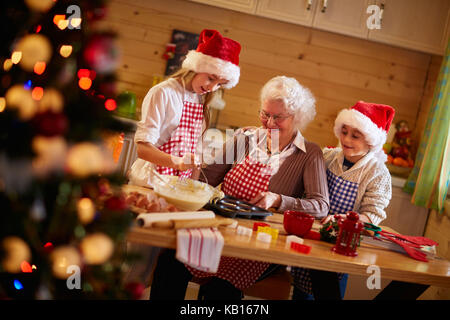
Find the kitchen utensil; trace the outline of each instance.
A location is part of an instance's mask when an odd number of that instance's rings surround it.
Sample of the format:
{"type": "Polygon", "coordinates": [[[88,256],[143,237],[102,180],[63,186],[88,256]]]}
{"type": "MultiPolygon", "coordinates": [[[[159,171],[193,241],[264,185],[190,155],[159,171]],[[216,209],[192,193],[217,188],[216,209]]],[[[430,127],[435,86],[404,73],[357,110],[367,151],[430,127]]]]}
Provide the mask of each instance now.
{"type": "Polygon", "coordinates": [[[214,212],[210,211],[195,211],[193,212],[178,212],[156,213],[147,213],[139,214],[136,219],[137,225],[143,227],[151,227],[154,223],[161,222],[159,226],[164,225],[161,223],[176,220],[188,220],[203,219],[201,220],[207,219],[214,220],[215,216],[214,212]]]}
{"type": "Polygon", "coordinates": [[[284,211],[283,224],[284,228],[288,234],[292,234],[300,237],[304,237],[311,229],[314,222],[314,217],[311,215],[303,212],[291,210],[284,211]]]}
{"type": "Polygon", "coordinates": [[[236,198],[231,196],[226,196],[220,199],[216,198],[206,204],[204,208],[213,211],[217,214],[228,217],[233,218],[237,217],[241,218],[258,219],[263,219],[267,217],[272,215],[273,213],[260,207],[255,206],[245,201],[236,198]]]}
{"type": "Polygon", "coordinates": [[[152,175],[158,179],[158,180],[166,185],[170,188],[174,190],[176,189],[174,185],[170,184],[170,182],[165,179],[162,175],[158,173],[156,169],[151,166],[152,175]]]}
{"type": "Polygon", "coordinates": [[[166,199],[167,202],[173,204],[177,209],[188,211],[195,211],[200,209],[212,198],[216,196],[216,189],[205,183],[187,178],[185,179],[185,183],[181,184],[177,184],[178,176],[162,175],[163,179],[168,182],[171,187],[167,184],[155,179],[153,182],[153,187],[156,194],[166,199]]]}
{"type": "Polygon", "coordinates": [[[434,246],[438,245],[438,243],[428,238],[420,236],[414,236],[402,235],[386,231],[381,229],[381,228],[370,223],[363,223],[366,230],[374,231],[375,233],[374,237],[390,241],[398,245],[403,248],[406,253],[411,257],[417,260],[421,261],[428,262],[426,254],[418,250],[423,246],[434,246]]]}
{"type": "Polygon", "coordinates": [[[173,219],[166,221],[156,222],[152,223],[152,227],[161,228],[186,229],[189,228],[206,228],[224,226],[232,224],[235,220],[228,218],[224,218],[220,219],[214,218],[216,219],[205,219],[183,220],[179,220],[173,219]]]}

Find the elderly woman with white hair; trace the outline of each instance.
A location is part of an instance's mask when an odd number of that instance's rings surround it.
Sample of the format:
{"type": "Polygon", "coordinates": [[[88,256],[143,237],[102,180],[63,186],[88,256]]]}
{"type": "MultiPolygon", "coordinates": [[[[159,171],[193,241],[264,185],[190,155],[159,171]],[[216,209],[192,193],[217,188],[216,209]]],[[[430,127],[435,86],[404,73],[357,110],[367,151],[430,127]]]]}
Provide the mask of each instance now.
{"type": "MultiPolygon", "coordinates": [[[[259,117],[262,127],[238,131],[233,138],[233,143],[227,142],[215,162],[204,169],[205,177],[209,184],[216,186],[220,184],[224,193],[249,202],[264,208],[274,208],[280,212],[287,210],[296,210],[308,213],[319,219],[327,215],[329,208],[328,192],[325,167],[322,152],[319,146],[304,139],[300,131],[315,117],[315,100],[310,90],[299,84],[296,79],[283,76],[278,76],[268,81],[261,90],[259,117]]],[[[242,299],[242,290],[252,285],[271,269],[268,263],[222,256],[216,273],[203,272],[183,264],[175,258],[174,250],[167,250],[160,255],[154,275],[150,296],[150,300],[165,299],[183,299],[189,281],[194,278],[209,282],[201,287],[204,299],[242,299]]]]}

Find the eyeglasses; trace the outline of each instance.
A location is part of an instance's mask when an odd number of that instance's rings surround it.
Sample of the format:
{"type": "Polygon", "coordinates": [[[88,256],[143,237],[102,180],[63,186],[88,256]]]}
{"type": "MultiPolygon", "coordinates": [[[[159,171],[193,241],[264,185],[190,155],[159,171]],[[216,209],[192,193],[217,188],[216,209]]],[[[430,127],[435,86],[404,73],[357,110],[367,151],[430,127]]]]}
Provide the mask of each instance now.
{"type": "Polygon", "coordinates": [[[274,122],[280,123],[286,119],[291,117],[294,115],[272,115],[268,113],[267,114],[264,110],[260,110],[259,113],[261,119],[265,121],[267,120],[268,122],[269,118],[272,118],[274,122]]]}

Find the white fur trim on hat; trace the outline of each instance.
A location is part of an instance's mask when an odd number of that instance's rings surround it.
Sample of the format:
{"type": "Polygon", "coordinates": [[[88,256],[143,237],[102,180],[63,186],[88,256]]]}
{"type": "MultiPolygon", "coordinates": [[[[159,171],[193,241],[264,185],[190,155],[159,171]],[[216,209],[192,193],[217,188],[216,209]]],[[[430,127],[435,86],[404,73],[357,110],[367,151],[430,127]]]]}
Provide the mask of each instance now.
{"type": "Polygon", "coordinates": [[[240,72],[240,67],[228,61],[208,55],[202,53],[194,50],[190,50],[187,55],[185,59],[182,64],[182,67],[187,69],[192,70],[198,73],[208,73],[213,74],[221,78],[228,80],[228,82],[222,86],[224,88],[229,89],[235,86],[239,82],[240,72]]]}
{"type": "Polygon", "coordinates": [[[384,143],[386,142],[387,134],[383,129],[378,127],[370,118],[360,112],[356,110],[350,109],[343,109],[338,115],[335,121],[334,132],[337,138],[339,139],[341,131],[343,124],[348,125],[357,129],[364,135],[366,141],[370,147],[370,151],[377,153],[381,150],[384,143]]]}

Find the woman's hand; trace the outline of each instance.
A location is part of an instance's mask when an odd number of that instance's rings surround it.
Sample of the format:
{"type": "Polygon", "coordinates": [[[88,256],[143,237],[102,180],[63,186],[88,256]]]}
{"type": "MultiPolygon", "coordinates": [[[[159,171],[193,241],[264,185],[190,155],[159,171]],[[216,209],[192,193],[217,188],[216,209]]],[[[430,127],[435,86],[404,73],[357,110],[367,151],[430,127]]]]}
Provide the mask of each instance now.
{"type": "Polygon", "coordinates": [[[280,206],[281,202],[281,195],[270,192],[261,192],[252,199],[251,198],[250,203],[256,206],[266,209],[272,208],[277,208],[280,206]]]}

